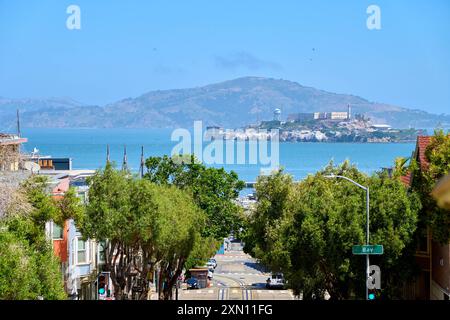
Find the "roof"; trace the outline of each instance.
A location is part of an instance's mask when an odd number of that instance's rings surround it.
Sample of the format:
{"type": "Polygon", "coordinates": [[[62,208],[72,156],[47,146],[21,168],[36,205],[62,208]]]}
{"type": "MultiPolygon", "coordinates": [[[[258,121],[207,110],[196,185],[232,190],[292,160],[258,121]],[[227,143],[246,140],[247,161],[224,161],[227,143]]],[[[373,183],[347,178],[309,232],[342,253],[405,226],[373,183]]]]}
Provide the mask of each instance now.
{"type": "Polygon", "coordinates": [[[420,165],[421,170],[427,170],[429,163],[427,159],[426,158],[425,153],[427,146],[430,144],[432,136],[418,136],[417,138],[416,151],[416,158],[420,165]]]}
{"type": "Polygon", "coordinates": [[[69,182],[70,182],[68,178],[64,178],[66,179],[62,179],[52,190],[52,194],[55,196],[63,194],[69,190],[69,182]]]}
{"type": "Polygon", "coordinates": [[[409,186],[411,183],[411,178],[412,176],[411,172],[407,172],[404,176],[400,176],[400,180],[404,185],[409,186]]]}
{"type": "MultiPolygon", "coordinates": [[[[415,151],[414,156],[419,165],[421,170],[425,171],[428,169],[429,163],[428,159],[426,157],[425,153],[426,149],[430,143],[431,141],[432,136],[418,136],[416,142],[416,147],[415,151]]],[[[407,186],[411,185],[412,178],[412,174],[409,170],[406,174],[400,177],[400,181],[407,186]]]]}
{"type": "Polygon", "coordinates": [[[27,140],[26,138],[22,138],[17,135],[11,134],[0,133],[0,145],[12,145],[19,144],[27,142],[27,140]]]}

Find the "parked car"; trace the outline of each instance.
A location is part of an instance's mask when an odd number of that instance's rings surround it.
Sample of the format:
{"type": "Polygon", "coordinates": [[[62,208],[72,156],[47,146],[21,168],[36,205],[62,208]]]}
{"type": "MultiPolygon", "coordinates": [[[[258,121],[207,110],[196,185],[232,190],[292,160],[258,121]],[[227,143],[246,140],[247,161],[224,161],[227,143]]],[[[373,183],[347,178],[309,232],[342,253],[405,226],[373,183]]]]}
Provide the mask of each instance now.
{"type": "Polygon", "coordinates": [[[187,278],[186,282],[188,289],[199,289],[198,279],[193,277],[192,277],[188,279],[187,278]]]}
{"type": "Polygon", "coordinates": [[[211,258],[211,260],[210,258],[207,264],[208,267],[211,266],[215,269],[217,266],[217,261],[215,259],[211,258]]]}
{"type": "Polygon", "coordinates": [[[285,282],[284,277],[282,273],[273,273],[272,272],[271,277],[268,278],[266,282],[266,288],[280,288],[280,289],[284,288],[285,282]]]}

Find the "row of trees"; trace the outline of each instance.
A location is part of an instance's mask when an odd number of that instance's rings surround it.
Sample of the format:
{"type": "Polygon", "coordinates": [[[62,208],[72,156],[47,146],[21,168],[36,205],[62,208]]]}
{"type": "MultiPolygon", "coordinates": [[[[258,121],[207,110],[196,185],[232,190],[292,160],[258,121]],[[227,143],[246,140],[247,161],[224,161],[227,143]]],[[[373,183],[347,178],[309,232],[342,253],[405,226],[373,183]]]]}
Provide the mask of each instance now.
{"type": "Polygon", "coordinates": [[[46,238],[45,229],[45,224],[49,219],[61,224],[67,217],[74,217],[81,213],[82,208],[73,190],[68,193],[64,199],[56,200],[49,195],[47,178],[42,176],[33,176],[21,184],[19,188],[6,187],[6,185],[0,186],[0,193],[6,193],[9,197],[3,197],[1,205],[0,230],[0,299],[65,299],[67,296],[64,290],[63,280],[58,259],[54,256],[52,247],[46,238]]]}
{"type": "Polygon", "coordinates": [[[382,295],[387,298],[400,298],[402,286],[415,272],[414,253],[421,230],[429,226],[435,240],[446,244],[450,238],[450,216],[448,211],[438,207],[430,195],[436,181],[450,172],[450,136],[437,131],[426,151],[427,167],[425,171],[412,159],[408,168],[404,159],[397,159],[393,177],[384,172],[368,176],[347,162],[337,166],[331,163],[324,169],[298,183],[281,170],[269,176],[260,177],[256,184],[257,206],[246,218],[234,200],[244,185],[234,172],[228,173],[222,169],[208,168],[196,161],[194,157],[153,157],[146,160],[147,174],[140,180],[127,171],[117,170],[109,163],[90,179],[89,203],[82,207],[72,188],[58,201],[49,195],[47,178],[35,175],[17,188],[0,187],[0,276],[0,299],[62,299],[66,298],[58,262],[45,235],[45,223],[50,220],[62,225],[66,219],[73,218],[84,237],[105,242],[106,269],[110,271],[117,299],[122,299],[129,295],[135,277],[143,279],[145,286],[140,298],[147,299],[148,281],[155,269],[159,270],[159,299],[172,299],[172,289],[183,270],[202,263],[214,253],[222,239],[233,230],[244,229],[245,250],[273,270],[283,272],[295,294],[302,293],[305,299],[322,298],[327,291],[333,299],[360,298],[364,296],[365,260],[351,253],[352,245],[365,243],[365,193],[346,181],[325,179],[326,174],[344,175],[370,188],[370,222],[371,244],[382,244],[385,249],[384,255],[371,257],[371,263],[380,266],[383,273],[382,295]],[[412,187],[408,189],[397,179],[409,171],[412,176],[412,187]]]}
{"type": "Polygon", "coordinates": [[[291,176],[280,171],[269,176],[259,178],[256,187],[258,203],[254,212],[249,218],[245,238],[245,250],[259,259],[273,270],[284,272],[290,286],[296,294],[303,294],[304,299],[323,298],[326,291],[335,299],[364,298],[365,259],[352,255],[352,245],[365,243],[365,193],[350,183],[342,180],[330,180],[323,176],[333,174],[346,176],[370,188],[370,243],[384,245],[385,255],[373,256],[371,263],[380,266],[383,273],[384,295],[390,298],[398,297],[402,282],[414,272],[412,259],[414,250],[412,244],[421,205],[416,193],[408,191],[398,179],[391,179],[385,172],[368,176],[358,171],[356,167],[346,162],[336,167],[331,162],[325,169],[310,176],[298,183],[294,183],[291,176]]]}
{"type": "Polygon", "coordinates": [[[89,179],[89,202],[83,207],[73,188],[57,200],[49,194],[49,180],[43,176],[33,176],[17,187],[0,186],[2,196],[0,206],[0,292],[0,299],[66,299],[59,260],[53,253],[53,248],[45,233],[45,223],[51,220],[60,225],[64,225],[64,220],[72,218],[85,238],[90,238],[105,244],[105,268],[110,272],[117,299],[128,298],[136,278],[142,279],[143,287],[139,299],[147,299],[150,279],[156,268],[159,276],[157,280],[160,299],[171,299],[173,287],[182,271],[203,263],[217,250],[225,236],[242,225],[243,218],[241,210],[234,200],[244,185],[233,172],[229,173],[222,169],[208,168],[196,162],[194,157],[183,158],[155,157],[146,160],[148,171],[143,179],[139,179],[127,171],[117,170],[110,162],[89,179]]]}
{"type": "Polygon", "coordinates": [[[370,188],[370,243],[384,245],[385,253],[380,256],[372,256],[371,263],[380,266],[383,276],[382,296],[386,298],[401,298],[404,284],[413,279],[419,269],[415,262],[414,254],[424,233],[430,230],[433,240],[442,244],[448,244],[450,237],[450,214],[448,210],[439,207],[430,194],[439,179],[450,173],[450,136],[439,129],[431,138],[425,152],[425,157],[420,164],[414,159],[396,159],[394,170],[390,176],[385,171],[368,176],[346,162],[338,166],[331,165],[298,183],[293,182],[292,177],[280,171],[268,177],[260,177],[256,185],[258,202],[255,210],[248,218],[245,238],[246,244],[245,250],[258,258],[272,269],[284,272],[291,286],[298,295],[301,291],[305,299],[322,298],[326,290],[333,299],[340,299],[364,297],[365,260],[351,254],[352,245],[365,243],[365,205],[364,192],[346,181],[325,179],[325,175],[333,174],[346,176],[370,188]],[[399,177],[410,175],[411,186],[405,186],[399,177]]]}
{"type": "Polygon", "coordinates": [[[105,251],[105,268],[110,272],[115,291],[116,299],[123,299],[131,293],[134,276],[143,279],[144,287],[139,299],[147,299],[149,279],[155,270],[159,270],[158,289],[160,299],[171,299],[173,288],[183,270],[205,262],[218,248],[224,236],[229,234],[242,220],[240,209],[233,201],[243,185],[235,173],[228,173],[221,169],[207,168],[192,159],[176,159],[168,157],[155,157],[147,159],[146,164],[148,172],[142,180],[134,177],[127,171],[117,170],[109,163],[89,179],[89,200],[85,212],[76,219],[77,226],[84,237],[106,242],[105,251]]]}

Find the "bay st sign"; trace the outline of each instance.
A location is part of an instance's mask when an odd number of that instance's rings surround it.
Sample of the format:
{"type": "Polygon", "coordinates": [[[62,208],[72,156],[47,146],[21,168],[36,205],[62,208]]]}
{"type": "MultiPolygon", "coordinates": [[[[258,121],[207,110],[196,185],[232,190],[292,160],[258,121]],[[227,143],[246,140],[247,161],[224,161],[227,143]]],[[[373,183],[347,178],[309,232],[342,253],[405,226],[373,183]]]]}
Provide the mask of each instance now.
{"type": "Polygon", "coordinates": [[[354,245],[352,248],[352,253],[355,255],[382,255],[384,251],[383,246],[384,245],[354,245]]]}

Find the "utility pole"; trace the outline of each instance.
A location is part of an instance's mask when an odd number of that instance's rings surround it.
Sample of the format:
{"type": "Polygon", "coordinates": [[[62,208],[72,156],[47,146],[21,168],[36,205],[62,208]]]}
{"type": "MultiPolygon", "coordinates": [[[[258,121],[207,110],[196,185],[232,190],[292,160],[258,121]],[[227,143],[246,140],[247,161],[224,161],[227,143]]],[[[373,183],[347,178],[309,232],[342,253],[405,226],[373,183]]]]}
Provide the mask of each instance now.
{"type": "Polygon", "coordinates": [[[127,155],[126,146],[125,144],[124,149],[124,154],[123,159],[122,170],[125,171],[128,169],[127,155]]]}
{"type": "Polygon", "coordinates": [[[140,168],[140,178],[143,178],[144,172],[144,148],[145,147],[141,146],[141,151],[140,168]]]}
{"type": "Polygon", "coordinates": [[[110,152],[109,143],[107,146],[107,152],[106,163],[109,164],[110,162],[110,152]]]}
{"type": "Polygon", "coordinates": [[[17,109],[17,134],[20,138],[21,137],[20,122],[19,113],[19,109],[17,109]]]}
{"type": "MultiPolygon", "coordinates": [[[[366,220],[366,244],[368,247],[369,243],[369,200],[370,202],[369,193],[369,187],[366,187],[366,220]]],[[[366,257],[366,300],[369,300],[368,289],[368,283],[370,275],[370,269],[369,254],[367,254],[366,257]]]]}

